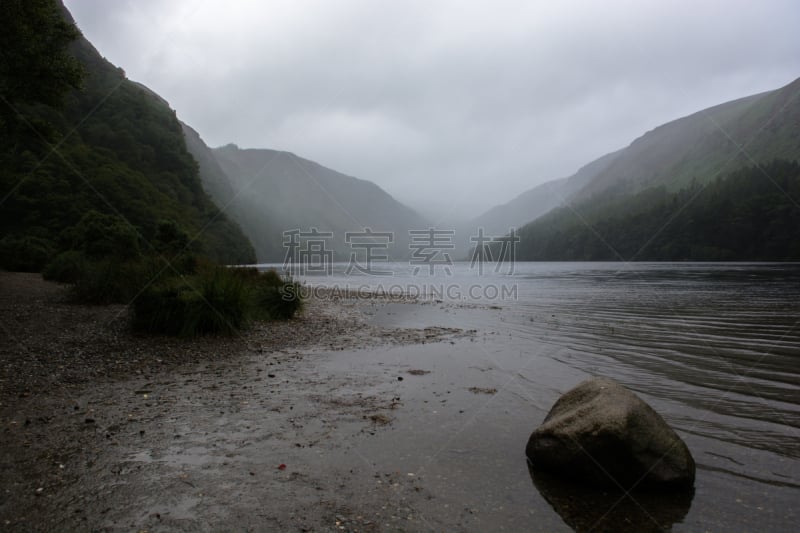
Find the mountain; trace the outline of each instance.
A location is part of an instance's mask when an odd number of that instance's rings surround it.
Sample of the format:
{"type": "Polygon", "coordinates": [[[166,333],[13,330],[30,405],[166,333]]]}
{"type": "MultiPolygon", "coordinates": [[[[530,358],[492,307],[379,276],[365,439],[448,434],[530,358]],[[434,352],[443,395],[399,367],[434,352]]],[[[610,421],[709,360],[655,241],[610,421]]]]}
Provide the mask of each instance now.
{"type": "Polygon", "coordinates": [[[198,164],[199,174],[204,188],[219,206],[224,210],[229,203],[234,199],[235,193],[231,180],[219,164],[213,152],[205,143],[198,132],[180,120],[187,148],[198,164]]]}
{"type": "Polygon", "coordinates": [[[534,219],[520,230],[519,260],[798,260],[797,248],[784,238],[800,239],[796,230],[795,211],[800,209],[795,163],[800,159],[800,83],[799,79],[782,88],[725,103],[663,125],[645,134],[617,153],[603,169],[569,197],[566,204],[534,219]],[[723,219],[740,230],[740,239],[757,239],[760,245],[734,244],[720,223],[723,219]],[[717,222],[697,211],[699,205],[718,214],[717,222]],[[783,237],[775,232],[784,226],[783,237]]]}
{"type": "MultiPolygon", "coordinates": [[[[429,223],[414,211],[397,201],[374,183],[345,175],[291,153],[266,149],[241,149],[234,145],[212,149],[189,140],[188,145],[200,163],[201,173],[208,188],[220,205],[227,205],[226,212],[236,219],[254,244],[260,262],[282,262],[286,257],[284,232],[295,230],[306,232],[314,228],[321,232],[332,232],[332,238],[325,240],[325,249],[333,251],[335,260],[348,260],[353,249],[345,240],[345,232],[359,232],[367,228],[375,232],[391,232],[394,236],[391,244],[384,238],[366,239],[371,243],[387,245],[374,250],[375,255],[386,255],[399,260],[409,255],[409,230],[427,229],[429,223]],[[223,183],[223,175],[227,177],[233,197],[223,183]]],[[[192,138],[192,131],[186,131],[187,139],[192,138]]]]}
{"type": "MultiPolygon", "coordinates": [[[[123,71],[105,60],[87,40],[80,36],[67,47],[70,54],[51,63],[75,59],[83,73],[82,87],[64,91],[60,104],[39,99],[27,101],[23,96],[12,101],[4,99],[0,135],[0,194],[0,248],[3,268],[39,270],[58,253],[73,246],[74,229],[86,216],[117,221],[134,231],[144,251],[151,247],[160,228],[171,227],[188,237],[194,250],[216,261],[227,263],[252,262],[255,258],[251,244],[233,221],[220,212],[201,185],[197,164],[188,151],[181,126],[167,102],[145,87],[127,79],[123,71]]],[[[20,2],[22,13],[15,13],[9,25],[17,37],[3,49],[3,65],[8,64],[7,58],[26,53],[41,41],[47,41],[45,34],[28,31],[29,17],[40,13],[32,10],[43,9],[45,20],[57,19],[60,13],[67,25],[59,21],[52,33],[75,27],[73,19],[62,4],[20,2]]],[[[47,76],[48,83],[56,84],[54,77],[28,68],[31,76],[47,76]]],[[[3,73],[9,79],[27,75],[27,71],[3,73]]],[[[40,63],[49,66],[46,57],[40,63]]]]}
{"type": "Polygon", "coordinates": [[[719,177],[704,186],[696,183],[677,192],[670,192],[663,186],[651,187],[629,197],[608,203],[588,214],[578,217],[574,208],[558,208],[519,230],[520,241],[517,248],[518,260],[601,261],[800,261],[800,166],[796,161],[776,160],[770,163],[740,169],[719,177]]]}
{"type": "Polygon", "coordinates": [[[556,207],[563,205],[566,201],[586,185],[613,162],[620,152],[619,151],[605,155],[583,167],[570,177],[549,181],[532,188],[505,204],[494,207],[468,223],[471,231],[483,227],[487,235],[502,235],[508,232],[510,228],[518,228],[556,207]]]}
{"type": "Polygon", "coordinates": [[[776,159],[794,160],[800,156],[800,78],[783,88],[727,102],[662,125],[636,139],[627,147],[594,160],[569,177],[546,182],[527,191],[505,204],[496,206],[469,222],[471,228],[484,227],[488,234],[506,233],[510,227],[518,228],[559,206],[578,203],[603,193],[608,196],[634,194],[649,187],[663,185],[674,192],[690,185],[694,180],[701,184],[711,181],[715,176],[755,163],[764,163],[776,159]]]}
{"type": "Polygon", "coordinates": [[[658,127],[635,140],[615,158],[612,163],[595,177],[571,200],[578,201],[603,193],[628,194],[653,186],[663,185],[676,192],[696,180],[701,184],[708,183],[717,176],[748,165],[768,162],[774,159],[794,160],[800,157],[800,78],[782,88],[739,99],[709,108],[658,127]]]}

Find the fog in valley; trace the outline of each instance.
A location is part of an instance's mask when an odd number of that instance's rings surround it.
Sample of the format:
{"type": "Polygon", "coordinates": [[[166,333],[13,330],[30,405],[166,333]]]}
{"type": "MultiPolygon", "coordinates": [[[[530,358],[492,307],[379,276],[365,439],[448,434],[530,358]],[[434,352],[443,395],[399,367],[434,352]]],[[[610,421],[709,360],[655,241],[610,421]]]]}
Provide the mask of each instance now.
{"type": "Polygon", "coordinates": [[[157,91],[213,147],[234,143],[241,147],[289,151],[348,175],[372,181],[434,223],[447,224],[472,218],[547,180],[570,176],[590,161],[628,145],[634,138],[663,123],[728,100],[781,87],[800,73],[800,37],[795,28],[800,6],[790,1],[752,2],[575,2],[564,5],[547,2],[257,2],[135,1],[69,0],[65,1],[85,36],[112,62],[123,67],[129,77],[157,91]]]}

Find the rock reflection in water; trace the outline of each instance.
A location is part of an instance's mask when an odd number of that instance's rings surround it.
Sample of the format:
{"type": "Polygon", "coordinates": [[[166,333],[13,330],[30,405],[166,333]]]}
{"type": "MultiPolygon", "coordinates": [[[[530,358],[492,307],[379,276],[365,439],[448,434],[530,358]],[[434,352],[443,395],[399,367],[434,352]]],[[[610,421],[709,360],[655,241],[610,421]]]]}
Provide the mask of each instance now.
{"type": "Polygon", "coordinates": [[[682,522],[690,509],[694,493],[693,489],[671,492],[649,491],[638,491],[628,494],[618,490],[602,489],[583,485],[578,482],[560,479],[552,474],[535,469],[528,465],[530,475],[534,485],[543,497],[570,528],[577,532],[645,532],[670,531],[673,525],[682,522]]]}

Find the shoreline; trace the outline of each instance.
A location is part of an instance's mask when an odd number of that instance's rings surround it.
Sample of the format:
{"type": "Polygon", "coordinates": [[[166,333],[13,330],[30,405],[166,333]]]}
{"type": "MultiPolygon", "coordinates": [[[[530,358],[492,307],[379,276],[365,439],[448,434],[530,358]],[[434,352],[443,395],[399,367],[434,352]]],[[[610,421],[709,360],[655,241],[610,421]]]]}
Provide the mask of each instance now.
{"type": "Polygon", "coordinates": [[[258,322],[234,336],[205,336],[189,338],[133,333],[127,328],[128,308],[120,304],[94,306],[68,303],[66,299],[67,286],[43,280],[39,274],[0,272],[0,324],[4,324],[0,355],[3,371],[0,377],[0,405],[7,406],[15,395],[22,397],[55,387],[79,385],[98,379],[122,379],[140,374],[157,372],[178,365],[192,364],[209,360],[222,360],[248,353],[263,353],[323,347],[333,349],[365,347],[385,343],[416,343],[458,333],[454,328],[403,329],[378,327],[369,325],[363,309],[371,304],[392,303],[429,303],[412,297],[350,291],[318,286],[299,317],[286,321],[258,322]]]}
{"type": "MultiPolygon", "coordinates": [[[[281,419],[288,429],[262,450],[290,457],[299,446],[310,446],[321,438],[316,428],[297,428],[296,417],[325,418],[329,426],[372,435],[390,425],[400,399],[387,391],[373,392],[384,385],[367,376],[315,375],[313,353],[433,343],[474,335],[454,327],[390,328],[370,324],[369,309],[398,300],[381,298],[318,298],[308,301],[300,317],[284,322],[257,323],[236,337],[203,337],[190,339],[134,334],[127,327],[127,308],[121,305],[91,306],[65,303],[66,286],[42,280],[38,274],[0,272],[0,323],[4,324],[0,350],[0,420],[4,443],[0,461],[4,493],[0,498],[0,520],[7,526],[28,529],[49,529],[55,527],[105,529],[156,527],[183,530],[182,522],[167,522],[165,517],[181,505],[174,504],[140,522],[123,524],[130,517],[124,509],[106,509],[102,498],[90,495],[111,483],[118,484],[132,456],[170,449],[174,441],[188,442],[192,428],[177,429],[181,421],[198,416],[186,400],[198,397],[200,405],[214,405],[215,415],[203,421],[209,431],[222,423],[237,423],[231,416],[258,401],[263,409],[281,419]],[[306,405],[308,410],[287,408],[286,402],[306,405]],[[337,397],[342,390],[362,391],[353,396],[337,397]],[[309,444],[286,442],[288,434],[309,444]],[[254,390],[267,383],[270,389],[254,390]],[[251,399],[238,400],[243,393],[251,399]]],[[[336,522],[351,510],[321,503],[307,510],[302,518],[271,505],[276,527],[305,531],[336,522]]],[[[110,498],[120,505],[150,492],[138,471],[132,487],[110,498]]],[[[162,479],[163,470],[152,457],[137,466],[148,468],[153,479],[162,479]]],[[[316,485],[342,473],[320,472],[316,485]]],[[[278,499],[288,496],[276,485],[268,493],[278,499]]],[[[381,530],[366,519],[362,531],[381,530]]],[[[191,449],[178,453],[178,457],[191,457],[191,449]]]]}
{"type": "MultiPolygon", "coordinates": [[[[695,383],[693,376],[708,377],[709,352],[687,347],[685,337],[663,316],[677,302],[690,312],[697,300],[673,284],[670,274],[653,276],[648,286],[632,292],[625,283],[600,284],[580,276],[543,284],[546,289],[520,305],[493,306],[467,302],[392,302],[374,298],[315,300],[297,321],[264,324],[235,339],[210,337],[188,340],[130,335],[121,320],[108,320],[115,309],[74,306],[53,301],[54,286],[29,275],[0,274],[2,329],[27,343],[24,354],[7,334],[0,342],[5,363],[13,354],[18,370],[3,368],[0,465],[0,522],[15,530],[189,531],[205,530],[334,531],[469,531],[564,530],[588,517],[586,505],[606,516],[612,503],[565,494],[529,476],[523,445],[562,393],[592,374],[610,377],[638,392],[684,438],[698,464],[694,498],[672,510],[656,501],[648,513],[678,530],[733,528],[790,530],[798,486],[788,469],[796,466],[797,446],[786,423],[798,412],[781,391],[758,384],[764,377],[779,385],[797,355],[796,334],[776,340],[759,379],[736,389],[736,402],[716,403],[717,410],[687,400],[686,391],[724,400],[732,389],[725,381],[695,383]],[[10,395],[8,378],[38,387],[10,395]],[[599,291],[594,305],[573,289],[588,286],[599,291]],[[680,366],[661,354],[665,349],[681,354],[680,366]],[[652,300],[665,303],[649,312],[644,304],[652,300]],[[746,415],[752,408],[762,414],[757,422],[746,415]],[[132,359],[116,363],[124,352],[132,359]]],[[[726,358],[733,371],[765,356],[753,342],[769,333],[785,335],[796,319],[796,286],[779,277],[782,293],[763,287],[762,277],[719,283],[713,270],[689,287],[706,291],[702,315],[682,314],[702,341],[714,332],[717,349],[750,356],[726,358]],[[741,282],[751,295],[745,316],[726,312],[741,300],[741,282]],[[765,317],[752,332],[748,316],[765,317]]],[[[647,515],[635,520],[638,504],[613,506],[623,514],[610,521],[643,531],[654,525],[647,515]]]]}

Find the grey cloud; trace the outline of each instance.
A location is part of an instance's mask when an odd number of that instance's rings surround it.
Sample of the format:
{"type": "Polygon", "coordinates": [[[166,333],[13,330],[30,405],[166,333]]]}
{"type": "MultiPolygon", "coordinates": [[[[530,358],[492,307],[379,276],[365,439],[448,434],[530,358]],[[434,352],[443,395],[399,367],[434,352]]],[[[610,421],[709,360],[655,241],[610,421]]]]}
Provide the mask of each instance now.
{"type": "Polygon", "coordinates": [[[235,142],[241,146],[286,149],[346,173],[374,181],[402,200],[433,212],[454,204],[446,198],[456,194],[460,216],[487,209],[545,180],[568,175],[593,158],[626,145],[637,136],[666,121],[730,99],[778,87],[800,75],[800,36],[794,26],[800,15],[796,2],[608,2],[596,3],[509,2],[491,3],[439,2],[215,2],[67,0],[77,22],[102,53],[169,100],[183,120],[194,126],[211,145],[235,142]]]}

